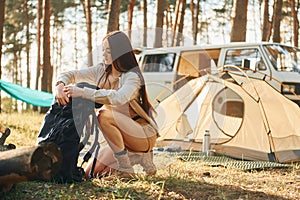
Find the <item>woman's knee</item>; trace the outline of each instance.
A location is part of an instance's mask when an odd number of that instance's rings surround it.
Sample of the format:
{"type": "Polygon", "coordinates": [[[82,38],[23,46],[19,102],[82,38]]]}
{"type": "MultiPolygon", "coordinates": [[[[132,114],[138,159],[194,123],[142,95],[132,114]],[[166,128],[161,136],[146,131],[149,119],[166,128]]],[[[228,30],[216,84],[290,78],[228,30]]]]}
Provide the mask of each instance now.
{"type": "Polygon", "coordinates": [[[109,110],[100,110],[98,114],[98,121],[101,128],[102,126],[102,128],[107,126],[111,124],[112,122],[113,124],[113,116],[111,111],[109,110]]]}

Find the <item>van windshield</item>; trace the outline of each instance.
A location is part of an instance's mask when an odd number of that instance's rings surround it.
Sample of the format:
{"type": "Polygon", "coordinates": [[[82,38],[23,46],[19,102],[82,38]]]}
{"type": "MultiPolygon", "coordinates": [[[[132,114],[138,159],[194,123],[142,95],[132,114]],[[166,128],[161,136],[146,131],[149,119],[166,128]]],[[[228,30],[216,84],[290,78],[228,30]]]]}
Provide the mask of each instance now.
{"type": "Polygon", "coordinates": [[[293,47],[276,44],[270,44],[266,45],[263,45],[264,48],[273,66],[277,71],[292,72],[300,72],[300,49],[293,47]]]}

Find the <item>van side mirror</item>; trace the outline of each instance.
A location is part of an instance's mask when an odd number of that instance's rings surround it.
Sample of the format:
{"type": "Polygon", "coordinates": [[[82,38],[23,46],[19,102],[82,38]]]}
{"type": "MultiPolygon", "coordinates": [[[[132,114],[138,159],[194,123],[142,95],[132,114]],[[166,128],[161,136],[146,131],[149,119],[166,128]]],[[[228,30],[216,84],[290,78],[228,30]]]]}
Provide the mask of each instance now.
{"type": "Polygon", "coordinates": [[[242,68],[245,69],[250,69],[250,60],[248,59],[243,59],[242,62],[242,68]]]}

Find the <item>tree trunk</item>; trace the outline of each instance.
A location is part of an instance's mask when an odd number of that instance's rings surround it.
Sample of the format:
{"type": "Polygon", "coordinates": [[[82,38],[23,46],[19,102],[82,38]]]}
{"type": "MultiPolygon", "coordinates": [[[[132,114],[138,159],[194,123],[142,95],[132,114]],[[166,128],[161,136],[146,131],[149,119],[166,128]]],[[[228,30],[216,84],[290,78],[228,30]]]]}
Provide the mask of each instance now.
{"type": "Polygon", "coordinates": [[[143,17],[144,15],[143,22],[144,29],[143,27],[144,30],[143,31],[143,46],[145,46],[146,48],[147,44],[147,27],[148,29],[147,24],[147,0],[143,0],[143,17]]]}
{"type": "MultiPolygon", "coordinates": [[[[78,24],[76,20],[74,22],[74,40],[73,45],[74,43],[75,58],[74,62],[76,71],[78,68],[78,53],[79,51],[77,43],[78,45],[78,34],[77,30],[78,24]]],[[[77,6],[75,9],[75,13],[78,13],[77,12],[77,6]]],[[[75,15],[74,17],[76,17],[76,14],[75,15]]]]}
{"type": "Polygon", "coordinates": [[[156,0],[156,19],[155,36],[154,47],[162,47],[162,42],[163,28],[164,14],[164,10],[165,0],[156,0]]]}
{"type": "MultiPolygon", "coordinates": [[[[13,68],[12,72],[13,82],[14,83],[18,84],[18,53],[19,52],[15,51],[13,53],[13,68]]],[[[15,99],[13,99],[14,111],[17,112],[18,108],[17,100],[15,99]]],[[[16,31],[13,35],[14,41],[16,41],[17,34],[16,31]]],[[[16,48],[16,45],[13,46],[16,48]]]]}
{"type": "Polygon", "coordinates": [[[166,46],[169,46],[169,41],[168,43],[169,37],[169,31],[170,25],[170,21],[169,21],[171,13],[170,12],[170,6],[169,4],[166,10],[165,15],[164,17],[165,21],[164,23],[166,28],[165,29],[165,38],[166,46]]]}
{"type": "Polygon", "coordinates": [[[275,12],[273,13],[274,17],[273,24],[273,42],[280,43],[281,40],[280,35],[280,27],[282,16],[282,9],[283,1],[281,0],[276,0],[275,7],[275,12]]]}
{"type": "MultiPolygon", "coordinates": [[[[12,75],[13,79],[13,83],[14,83],[18,84],[19,82],[18,78],[19,76],[19,72],[18,68],[19,64],[18,61],[19,61],[18,57],[18,53],[19,51],[17,47],[17,45],[15,42],[14,47],[16,50],[14,51],[13,52],[13,69],[12,73],[13,73],[12,75]]],[[[17,41],[17,32],[14,32],[13,35],[13,41],[17,41]]]]}
{"type": "MultiPolygon", "coordinates": [[[[30,33],[29,20],[28,0],[25,0],[24,5],[24,10],[26,18],[26,51],[26,65],[27,63],[26,78],[27,78],[26,85],[27,88],[30,88],[31,77],[30,66],[30,33]]],[[[26,109],[27,111],[30,107],[30,104],[26,104],[26,109]]]]}
{"type": "Polygon", "coordinates": [[[298,10],[295,4],[295,0],[291,0],[291,8],[293,20],[293,31],[294,39],[293,37],[294,41],[294,46],[298,47],[298,38],[299,30],[298,32],[299,28],[299,21],[297,15],[298,11],[297,13],[298,10]]]}
{"type": "Polygon", "coordinates": [[[186,6],[186,0],[182,0],[180,11],[180,17],[178,26],[178,30],[176,42],[176,46],[180,46],[181,43],[183,46],[183,34],[184,18],[186,6]]]}
{"type": "Polygon", "coordinates": [[[88,41],[88,66],[92,66],[93,64],[92,46],[92,24],[91,9],[90,0],[81,0],[81,2],[83,6],[85,16],[86,20],[87,35],[88,41]]]}
{"type": "MultiPolygon", "coordinates": [[[[36,72],[35,89],[38,90],[39,88],[39,83],[41,68],[41,34],[41,27],[42,9],[42,0],[38,0],[37,20],[37,61],[36,72]]],[[[38,110],[38,108],[37,106],[33,106],[33,110],[36,111],[38,110]]]]}
{"type": "Polygon", "coordinates": [[[0,152],[0,192],[3,192],[9,190],[13,184],[14,184],[26,181],[41,180],[48,180],[55,175],[58,171],[61,165],[62,161],[62,156],[58,146],[52,143],[46,144],[34,147],[26,147],[5,151],[0,152]]]}
{"type": "Polygon", "coordinates": [[[246,40],[247,21],[247,12],[248,0],[238,0],[236,1],[235,10],[235,16],[233,20],[233,23],[231,31],[231,42],[245,42],[246,40]]]}
{"type": "MultiPolygon", "coordinates": [[[[45,0],[44,3],[44,23],[43,42],[43,66],[42,85],[42,91],[44,91],[52,93],[52,84],[53,68],[51,64],[50,47],[50,28],[51,4],[51,0],[45,0]]],[[[46,112],[48,109],[47,107],[43,107],[41,110],[42,113],[46,112]]]]}
{"type": "Polygon", "coordinates": [[[192,27],[192,33],[194,38],[194,34],[195,20],[195,5],[193,0],[191,0],[190,5],[191,15],[192,25],[191,29],[192,27]]]}
{"type": "Polygon", "coordinates": [[[177,34],[178,19],[179,17],[180,7],[182,0],[178,0],[177,2],[176,0],[175,15],[175,19],[173,27],[172,42],[172,44],[170,45],[174,46],[175,38],[177,34]]]}
{"type": "Polygon", "coordinates": [[[128,9],[128,35],[129,39],[131,39],[132,23],[133,17],[133,13],[135,2],[135,0],[129,0],[128,9]]]}
{"type": "Polygon", "coordinates": [[[119,18],[120,12],[121,0],[110,0],[109,7],[109,16],[108,20],[107,33],[114,31],[119,29],[119,18]]]}
{"type": "MultiPolygon", "coordinates": [[[[2,52],[3,36],[3,32],[5,17],[5,0],[0,0],[0,80],[2,77],[2,64],[1,66],[2,60],[2,52]]],[[[1,98],[2,98],[1,95],[1,90],[0,93],[0,105],[1,105],[1,98]]],[[[1,107],[1,106],[0,107],[0,113],[2,112],[1,107]]]]}
{"type": "Polygon", "coordinates": [[[271,32],[271,22],[269,20],[270,15],[269,12],[269,0],[265,0],[264,5],[264,13],[263,22],[263,26],[262,41],[268,41],[270,40],[271,32]]]}
{"type": "Polygon", "coordinates": [[[193,39],[195,46],[197,43],[198,27],[199,19],[198,21],[199,17],[200,4],[200,0],[197,0],[197,3],[195,7],[195,10],[193,18],[194,20],[194,24],[192,28],[193,32],[193,39]]]}

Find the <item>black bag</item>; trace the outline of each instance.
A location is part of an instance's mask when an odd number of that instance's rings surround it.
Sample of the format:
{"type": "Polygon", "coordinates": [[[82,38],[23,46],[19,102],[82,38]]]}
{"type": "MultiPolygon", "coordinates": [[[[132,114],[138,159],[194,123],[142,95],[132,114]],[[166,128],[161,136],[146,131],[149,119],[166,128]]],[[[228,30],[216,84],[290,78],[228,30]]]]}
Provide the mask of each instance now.
{"type": "MultiPolygon", "coordinates": [[[[45,117],[42,127],[38,136],[39,138],[39,144],[43,143],[52,142],[56,144],[60,147],[62,155],[62,164],[58,174],[53,177],[54,180],[60,183],[82,182],[84,175],[83,167],[77,167],[79,153],[84,147],[88,140],[89,134],[95,134],[95,138],[94,143],[91,148],[84,157],[84,162],[88,161],[96,147],[99,146],[98,139],[98,134],[99,132],[97,124],[97,119],[94,108],[100,108],[102,105],[86,99],[80,98],[70,99],[70,103],[65,106],[60,106],[57,102],[52,105],[45,117]],[[82,135],[85,138],[80,142],[82,135]]],[[[80,83],[76,85],[81,88],[86,87],[97,89],[96,87],[87,83],[80,83]]]]}

